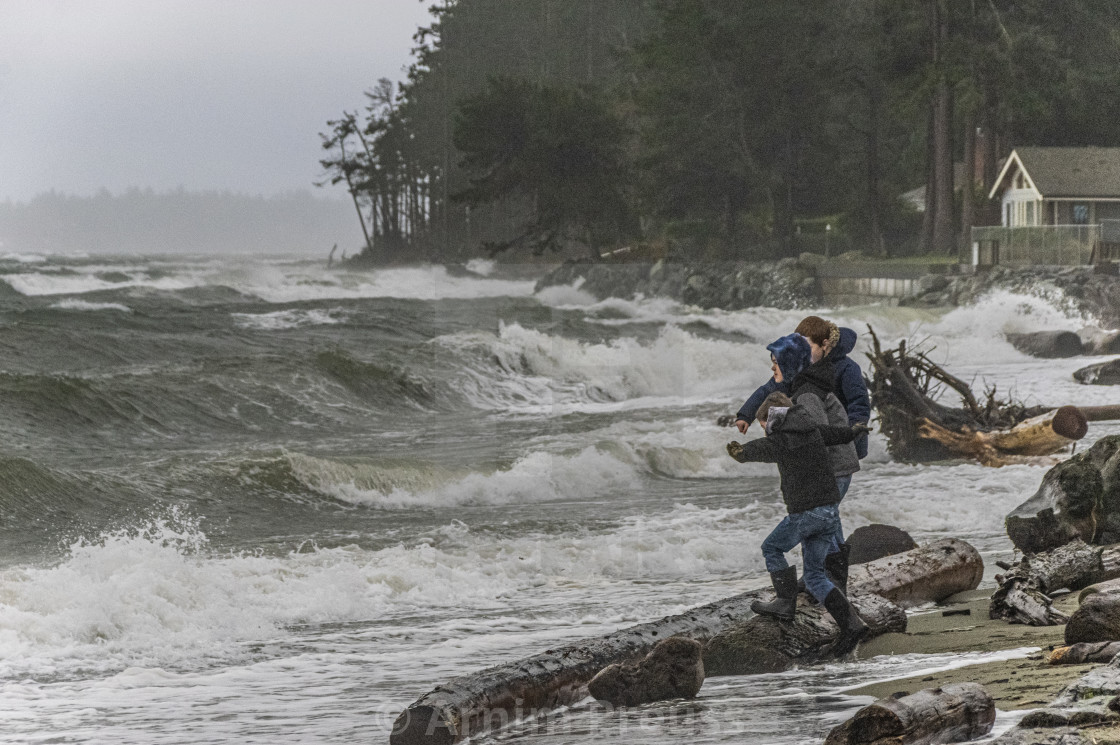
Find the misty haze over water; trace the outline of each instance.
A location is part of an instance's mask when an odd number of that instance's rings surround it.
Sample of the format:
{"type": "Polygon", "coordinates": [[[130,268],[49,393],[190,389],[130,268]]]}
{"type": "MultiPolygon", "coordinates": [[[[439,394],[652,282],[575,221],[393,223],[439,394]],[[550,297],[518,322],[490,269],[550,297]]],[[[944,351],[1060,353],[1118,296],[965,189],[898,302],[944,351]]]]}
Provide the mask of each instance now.
{"type": "Polygon", "coordinates": [[[357,252],[363,241],[350,202],[299,191],[265,197],[219,191],[192,192],[181,189],[167,192],[133,188],[117,195],[103,189],[92,196],[74,196],[51,191],[25,202],[0,202],[0,252],[11,254],[99,253],[128,254],[290,254],[325,257],[335,243],[339,248],[338,254],[357,252]]]}

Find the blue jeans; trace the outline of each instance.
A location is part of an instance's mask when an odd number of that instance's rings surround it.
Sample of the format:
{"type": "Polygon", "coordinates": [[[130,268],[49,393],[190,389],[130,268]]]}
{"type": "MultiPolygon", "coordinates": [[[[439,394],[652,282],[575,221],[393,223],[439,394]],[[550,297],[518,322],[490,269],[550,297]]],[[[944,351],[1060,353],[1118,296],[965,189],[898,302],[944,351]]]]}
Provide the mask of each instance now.
{"type": "Polygon", "coordinates": [[[783,555],[800,543],[802,547],[803,575],[806,587],[818,601],[822,601],[835,588],[825,572],[824,563],[826,555],[831,552],[833,539],[840,526],[838,508],[835,503],[787,515],[761,544],[767,570],[773,574],[790,566],[783,555]]]}
{"type": "MultiPolygon", "coordinates": [[[[852,482],[852,474],[836,477],[836,483],[840,496],[841,501],[844,498],[852,482]]],[[[845,541],[843,530],[838,518],[837,530],[834,535],[832,544],[829,553],[835,553],[840,551],[840,547],[845,541]]]]}

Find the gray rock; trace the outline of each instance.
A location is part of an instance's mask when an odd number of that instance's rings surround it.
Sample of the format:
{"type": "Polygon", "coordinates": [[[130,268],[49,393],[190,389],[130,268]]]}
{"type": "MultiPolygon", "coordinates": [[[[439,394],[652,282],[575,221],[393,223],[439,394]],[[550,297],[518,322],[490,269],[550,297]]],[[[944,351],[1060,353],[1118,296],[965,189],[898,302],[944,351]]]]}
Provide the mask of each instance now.
{"type": "Polygon", "coordinates": [[[949,286],[950,282],[946,276],[942,275],[925,275],[918,280],[916,294],[924,294],[932,292],[939,292],[949,286]]]}
{"type": "Polygon", "coordinates": [[[1120,463],[1120,435],[1111,435],[1102,438],[1089,449],[1050,469],[1044,477],[1036,493],[1010,513],[1005,520],[1006,531],[1017,549],[1029,554],[1052,550],[1078,537],[1090,544],[1103,545],[1120,542],[1120,476],[1116,473],[1120,463]]]}
{"type": "Polygon", "coordinates": [[[846,542],[851,547],[848,562],[852,565],[866,563],[882,557],[906,552],[917,547],[916,543],[908,533],[896,527],[883,524],[873,524],[856,529],[847,537],[846,542]]]}
{"type": "Polygon", "coordinates": [[[1091,355],[1120,354],[1120,331],[1106,331],[1096,327],[1086,327],[1081,329],[1077,333],[1082,343],[1083,353],[1091,355]]]}
{"type": "Polygon", "coordinates": [[[1114,360],[1104,363],[1099,363],[1082,368],[1073,373],[1074,379],[1083,384],[1090,385],[1115,385],[1120,384],[1120,360],[1114,360]]]}
{"type": "Polygon", "coordinates": [[[1082,347],[1081,340],[1077,334],[1071,331],[1062,331],[1044,331],[1018,334],[1010,333],[1006,335],[1007,340],[1019,351],[1032,356],[1042,358],[1062,358],[1076,356],[1082,354],[1082,347]]]}
{"type": "Polygon", "coordinates": [[[703,683],[705,675],[702,654],[703,647],[698,641],[681,637],[671,637],[656,644],[645,658],[637,662],[611,664],[599,672],[588,684],[589,693],[596,699],[617,706],[634,706],[645,703],[678,698],[692,699],[697,695],[703,683]]]}
{"type": "Polygon", "coordinates": [[[1065,628],[1065,641],[1067,645],[1084,642],[1097,642],[1120,641],[1120,594],[1110,593],[1095,593],[1087,596],[1078,608],[1071,616],[1065,628]]]}

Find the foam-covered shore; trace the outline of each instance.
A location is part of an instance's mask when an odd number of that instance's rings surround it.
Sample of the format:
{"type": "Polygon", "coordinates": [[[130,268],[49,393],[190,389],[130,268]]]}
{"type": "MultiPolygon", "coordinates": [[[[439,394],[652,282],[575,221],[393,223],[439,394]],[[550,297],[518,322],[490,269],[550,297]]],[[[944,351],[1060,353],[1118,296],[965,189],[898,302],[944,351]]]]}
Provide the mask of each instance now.
{"type": "MultiPolygon", "coordinates": [[[[538,281],[537,290],[555,286],[575,286],[600,300],[610,297],[666,297],[694,306],[732,310],[761,306],[785,309],[820,307],[823,301],[813,267],[819,262],[806,258],[802,260],[790,258],[777,261],[747,262],[706,262],[662,261],[655,263],[567,263],[552,270],[538,281]]],[[[957,273],[932,273],[920,279],[911,295],[899,299],[899,305],[926,307],[949,307],[971,304],[993,290],[1003,290],[1037,297],[1064,305],[1066,310],[1098,319],[1103,325],[1120,326],[1120,278],[1099,273],[1089,266],[996,267],[978,273],[965,266],[957,273]]]]}

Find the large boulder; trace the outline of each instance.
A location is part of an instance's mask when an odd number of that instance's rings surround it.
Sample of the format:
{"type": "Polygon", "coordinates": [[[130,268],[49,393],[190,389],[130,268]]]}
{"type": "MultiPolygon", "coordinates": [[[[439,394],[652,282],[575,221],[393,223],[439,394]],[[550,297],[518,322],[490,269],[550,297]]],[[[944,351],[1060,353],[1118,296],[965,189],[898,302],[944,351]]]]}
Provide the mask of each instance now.
{"type": "Polygon", "coordinates": [[[903,553],[917,547],[916,543],[909,534],[900,528],[883,524],[872,524],[855,529],[847,538],[846,543],[850,546],[849,565],[862,564],[887,556],[903,553]]]}
{"type": "Polygon", "coordinates": [[[1006,333],[1007,340],[1018,350],[1031,356],[1043,358],[1057,358],[1072,357],[1082,354],[1082,342],[1077,333],[1070,331],[1041,331],[1028,333],[1006,333]]]}
{"type": "Polygon", "coordinates": [[[1120,354],[1120,331],[1112,330],[1103,330],[1097,327],[1087,327],[1080,329],[1077,333],[1081,341],[1084,354],[1093,355],[1120,354]]]}
{"type": "Polygon", "coordinates": [[[1120,477],[1116,474],[1120,463],[1120,435],[1105,436],[1087,450],[1052,468],[1044,477],[1036,493],[1010,513],[1004,521],[1008,535],[1016,547],[1025,553],[1032,554],[1052,550],[1078,537],[1090,544],[1103,545],[1120,542],[1120,477]]]}
{"type": "Polygon", "coordinates": [[[1079,369],[1073,373],[1074,379],[1083,384],[1090,385],[1115,385],[1120,384],[1120,359],[1095,364],[1079,369]]]}
{"type": "Polygon", "coordinates": [[[658,701],[679,698],[693,699],[698,693],[705,678],[701,643],[684,637],[670,637],[656,644],[645,658],[636,662],[614,663],[601,670],[588,684],[589,693],[597,700],[616,706],[632,706],[658,701]]]}
{"type": "Polygon", "coordinates": [[[1103,592],[1088,595],[1070,618],[1065,627],[1064,637],[1067,645],[1088,642],[1101,642],[1120,641],[1120,594],[1113,592],[1103,592]]]}

